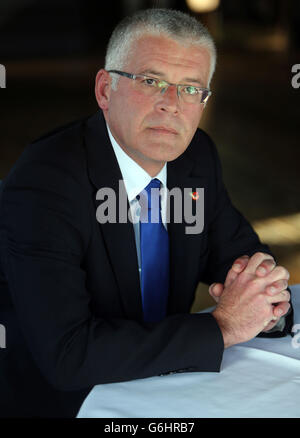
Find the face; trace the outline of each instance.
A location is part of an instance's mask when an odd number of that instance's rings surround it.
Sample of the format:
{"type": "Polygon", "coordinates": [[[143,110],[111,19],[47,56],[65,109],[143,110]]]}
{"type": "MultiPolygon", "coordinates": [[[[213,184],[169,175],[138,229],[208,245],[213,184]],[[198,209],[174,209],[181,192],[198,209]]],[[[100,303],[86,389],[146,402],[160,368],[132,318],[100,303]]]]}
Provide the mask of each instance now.
{"type": "MultiPolygon", "coordinates": [[[[165,93],[149,97],[142,94],[134,88],[133,80],[120,76],[117,91],[112,90],[110,75],[102,69],[97,75],[96,84],[96,94],[99,105],[102,109],[106,120],[114,137],[123,150],[152,176],[156,175],[166,162],[174,160],[186,150],[199,124],[203,110],[203,104],[184,103],[177,95],[176,87],[169,87],[165,93]]],[[[133,74],[145,74],[165,80],[171,83],[188,84],[198,86],[207,87],[210,67],[210,55],[206,49],[193,46],[185,47],[170,39],[164,37],[147,35],[140,38],[135,45],[130,58],[122,70],[133,74]]]]}

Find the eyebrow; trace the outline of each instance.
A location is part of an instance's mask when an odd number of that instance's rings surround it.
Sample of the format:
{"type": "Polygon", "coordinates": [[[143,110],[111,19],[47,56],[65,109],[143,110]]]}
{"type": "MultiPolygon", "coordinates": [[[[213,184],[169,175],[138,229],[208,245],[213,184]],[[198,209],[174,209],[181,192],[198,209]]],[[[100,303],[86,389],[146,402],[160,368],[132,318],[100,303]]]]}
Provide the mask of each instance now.
{"type": "MultiPolygon", "coordinates": [[[[160,72],[151,69],[147,69],[138,74],[147,75],[152,75],[164,78],[164,74],[160,72]]],[[[203,82],[199,79],[198,79],[186,77],[185,78],[184,77],[180,83],[180,84],[184,84],[184,82],[192,82],[196,83],[200,85],[200,87],[204,87],[203,82]]]]}

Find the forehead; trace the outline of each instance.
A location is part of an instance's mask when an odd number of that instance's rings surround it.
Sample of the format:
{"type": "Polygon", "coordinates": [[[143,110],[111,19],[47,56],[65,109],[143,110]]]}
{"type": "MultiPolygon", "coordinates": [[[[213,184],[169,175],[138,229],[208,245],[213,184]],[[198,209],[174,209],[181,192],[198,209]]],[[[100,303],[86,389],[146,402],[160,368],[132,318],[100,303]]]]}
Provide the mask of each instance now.
{"type": "Polygon", "coordinates": [[[126,66],[127,70],[136,74],[149,71],[157,71],[167,80],[171,82],[180,82],[185,78],[196,78],[203,86],[207,85],[210,67],[210,56],[207,49],[194,45],[184,46],[173,40],[164,36],[144,35],[134,43],[126,66]]]}

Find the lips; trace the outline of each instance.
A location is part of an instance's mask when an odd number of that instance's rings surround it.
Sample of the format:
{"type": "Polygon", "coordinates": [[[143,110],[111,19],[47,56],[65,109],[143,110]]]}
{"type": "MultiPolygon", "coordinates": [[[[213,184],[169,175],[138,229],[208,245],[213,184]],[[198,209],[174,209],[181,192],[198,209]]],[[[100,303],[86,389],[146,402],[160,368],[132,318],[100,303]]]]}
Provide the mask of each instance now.
{"type": "Polygon", "coordinates": [[[169,127],[163,126],[153,126],[155,127],[150,127],[150,129],[155,130],[161,133],[168,133],[177,135],[179,133],[174,129],[169,127]]]}

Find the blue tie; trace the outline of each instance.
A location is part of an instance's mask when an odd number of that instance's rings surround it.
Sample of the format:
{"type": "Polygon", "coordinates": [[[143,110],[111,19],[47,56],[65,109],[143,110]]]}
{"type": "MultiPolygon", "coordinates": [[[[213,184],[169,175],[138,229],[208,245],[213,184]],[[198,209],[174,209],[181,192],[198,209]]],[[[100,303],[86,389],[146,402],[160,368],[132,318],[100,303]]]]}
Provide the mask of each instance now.
{"type": "Polygon", "coordinates": [[[142,299],[145,322],[159,322],[165,317],[168,297],[169,283],[169,246],[168,233],[162,222],[160,207],[160,197],[159,195],[160,181],[154,178],[140,194],[141,211],[140,232],[141,262],[141,279],[142,299]]]}

